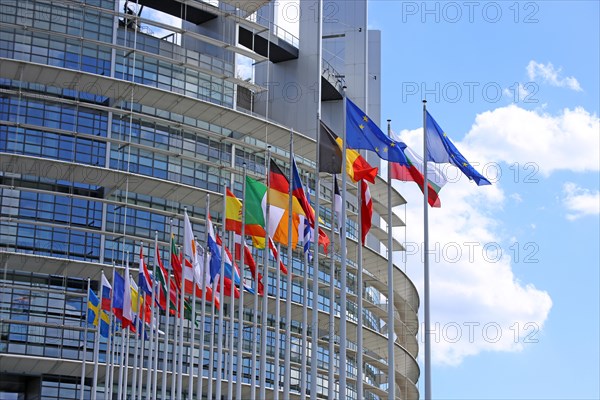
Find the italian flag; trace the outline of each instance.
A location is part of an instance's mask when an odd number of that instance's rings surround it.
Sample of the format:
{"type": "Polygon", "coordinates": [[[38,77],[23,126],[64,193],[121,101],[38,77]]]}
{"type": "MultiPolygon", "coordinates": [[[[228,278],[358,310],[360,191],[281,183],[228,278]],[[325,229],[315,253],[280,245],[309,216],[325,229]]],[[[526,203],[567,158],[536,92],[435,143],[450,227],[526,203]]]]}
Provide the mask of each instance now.
{"type": "MultiPolygon", "coordinates": [[[[397,163],[390,163],[390,175],[391,179],[396,179],[402,181],[415,181],[423,193],[424,177],[423,173],[424,169],[423,159],[408,146],[404,150],[405,155],[410,165],[401,165],[397,163]]],[[[444,174],[435,164],[430,162],[428,166],[427,176],[428,180],[428,202],[431,207],[441,207],[441,202],[439,198],[439,190],[446,184],[447,180],[444,174]]]]}

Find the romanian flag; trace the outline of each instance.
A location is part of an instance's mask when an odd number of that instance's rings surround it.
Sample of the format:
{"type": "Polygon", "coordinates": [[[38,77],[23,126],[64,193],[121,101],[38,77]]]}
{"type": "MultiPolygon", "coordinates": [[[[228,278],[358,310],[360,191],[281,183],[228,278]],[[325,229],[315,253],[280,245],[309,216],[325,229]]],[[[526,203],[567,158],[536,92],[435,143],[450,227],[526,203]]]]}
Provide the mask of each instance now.
{"type": "MultiPolygon", "coordinates": [[[[330,129],[321,121],[321,126],[319,142],[319,172],[326,172],[334,174],[338,174],[342,172],[341,164],[343,141],[330,129]]],[[[378,168],[372,166],[361,156],[359,152],[347,147],[346,154],[346,171],[351,180],[355,183],[363,179],[375,184],[375,177],[377,176],[378,168]]]]}

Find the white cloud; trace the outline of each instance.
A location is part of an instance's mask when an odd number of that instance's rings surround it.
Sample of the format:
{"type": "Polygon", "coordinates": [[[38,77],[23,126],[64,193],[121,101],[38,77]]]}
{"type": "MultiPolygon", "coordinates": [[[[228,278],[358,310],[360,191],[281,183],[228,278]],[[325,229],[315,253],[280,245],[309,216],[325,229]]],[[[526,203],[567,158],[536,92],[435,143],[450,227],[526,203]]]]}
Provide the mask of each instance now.
{"type": "Polygon", "coordinates": [[[521,203],[523,200],[521,195],[520,194],[515,192],[516,193],[512,193],[509,197],[516,203],[521,203]]]}
{"type": "MultiPolygon", "coordinates": [[[[598,116],[591,114],[582,108],[565,109],[557,115],[551,115],[539,110],[529,111],[513,104],[479,114],[461,146],[461,150],[469,161],[483,163],[497,163],[503,162],[513,167],[504,169],[502,179],[514,179],[522,182],[527,179],[531,184],[539,179],[538,172],[546,176],[554,171],[565,170],[580,172],[600,170],[600,121],[598,116]],[[513,163],[519,163],[518,167],[513,163]]],[[[489,164],[483,168],[483,174],[495,172],[489,164]]]]}
{"type": "Polygon", "coordinates": [[[532,99],[528,99],[528,97],[531,93],[522,83],[518,83],[516,89],[511,88],[505,88],[503,91],[503,95],[508,98],[512,100],[512,102],[517,103],[522,102],[526,100],[534,100],[532,99]]]}
{"type": "Polygon", "coordinates": [[[592,216],[600,214],[600,191],[593,192],[588,189],[582,188],[571,182],[566,182],[563,187],[563,191],[564,197],[563,202],[565,207],[571,212],[565,216],[569,220],[575,220],[582,217],[592,215],[592,216]]]}
{"type": "MultiPolygon", "coordinates": [[[[512,352],[521,351],[528,341],[538,339],[552,306],[552,301],[548,293],[537,288],[532,284],[519,281],[512,271],[511,251],[509,247],[500,247],[499,243],[507,242],[510,238],[501,236],[501,220],[495,218],[507,198],[499,184],[477,187],[464,178],[446,186],[441,192],[442,208],[429,210],[431,306],[431,316],[432,328],[437,335],[433,337],[432,347],[433,363],[444,365],[458,365],[467,357],[488,351],[497,352],[512,352]],[[534,331],[539,333],[530,336],[534,331]]],[[[421,194],[412,182],[394,184],[410,200],[406,207],[407,228],[407,270],[419,290],[423,288],[422,263],[422,249],[423,231],[421,194]]],[[[421,128],[413,131],[403,131],[401,135],[404,141],[413,148],[417,149],[422,138],[421,128]]],[[[459,142],[455,142],[468,159],[484,156],[459,142]]]]}
{"type": "Polygon", "coordinates": [[[535,80],[539,77],[544,82],[556,87],[565,87],[577,91],[583,91],[579,83],[575,77],[565,77],[563,78],[559,76],[562,70],[562,68],[555,69],[551,63],[545,64],[536,62],[535,60],[531,60],[526,68],[530,80],[535,80]]]}

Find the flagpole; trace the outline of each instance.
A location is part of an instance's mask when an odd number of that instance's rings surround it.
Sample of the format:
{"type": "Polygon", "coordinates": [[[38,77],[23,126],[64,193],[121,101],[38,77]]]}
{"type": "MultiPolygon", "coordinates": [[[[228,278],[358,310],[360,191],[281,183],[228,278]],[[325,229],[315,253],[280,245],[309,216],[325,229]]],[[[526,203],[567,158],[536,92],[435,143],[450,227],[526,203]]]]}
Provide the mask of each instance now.
{"type": "MultiPolygon", "coordinates": [[[[257,337],[258,325],[258,300],[259,294],[258,290],[259,286],[259,266],[257,265],[254,272],[254,279],[256,290],[253,301],[252,333],[253,340],[252,341],[251,364],[251,375],[250,400],[256,400],[256,369],[258,345],[257,337]]],[[[245,207],[246,201],[245,194],[246,186],[246,168],[244,168],[244,196],[243,207],[245,207]]],[[[267,242],[267,238],[265,238],[265,255],[266,253],[268,244],[267,242]]],[[[263,292],[263,296],[265,296],[267,292],[263,292]]],[[[266,288],[268,292],[268,281],[266,288]]],[[[245,210],[243,216],[245,219],[245,210]]]]}
{"type": "MultiPolygon", "coordinates": [[[[237,372],[235,392],[236,394],[235,398],[239,400],[242,398],[243,357],[244,325],[244,279],[245,271],[244,267],[245,261],[245,217],[246,203],[245,199],[246,191],[246,163],[243,163],[242,199],[244,200],[242,203],[241,228],[240,241],[240,270],[242,290],[240,292],[240,297],[238,313],[238,330],[237,353],[237,372]]],[[[255,296],[258,296],[258,279],[256,276],[255,285],[255,296]]],[[[235,242],[234,244],[234,256],[235,254],[235,242]]]]}
{"type": "MultiPolygon", "coordinates": [[[[141,332],[139,336],[141,340],[140,341],[139,369],[138,386],[137,391],[138,400],[142,400],[143,394],[144,361],[144,357],[146,341],[145,339],[146,335],[145,328],[146,330],[146,316],[145,312],[146,308],[146,294],[144,289],[144,294],[142,297],[142,292],[141,285],[138,284],[139,287],[138,292],[138,306],[139,310],[138,315],[143,314],[141,319],[142,323],[141,332]]],[[[143,242],[139,242],[142,249],[143,249],[143,242]]],[[[140,263],[142,263],[142,258],[140,258],[140,263]]],[[[145,273],[143,278],[146,279],[145,273]]],[[[141,250],[141,254],[143,254],[143,250],[141,250]]],[[[134,373],[138,373],[138,371],[134,371],[134,373]]],[[[135,395],[131,398],[135,399],[135,395]]],[[[138,279],[139,282],[139,276],[138,279]]]]}
{"type": "MultiPolygon", "coordinates": [[[[346,365],[343,361],[347,359],[347,334],[346,330],[347,316],[347,301],[346,297],[347,277],[347,256],[346,235],[342,233],[346,232],[347,217],[346,214],[347,174],[342,172],[342,186],[341,190],[342,204],[342,226],[339,234],[342,239],[340,248],[341,256],[341,275],[340,308],[341,317],[340,336],[341,345],[340,352],[340,369],[339,378],[340,382],[339,399],[346,398],[346,378],[347,376],[346,365]]],[[[346,161],[347,148],[346,131],[346,109],[347,97],[346,88],[344,85],[343,90],[343,130],[342,163],[346,161]]]]}
{"type": "Polygon", "coordinates": [[[358,184],[357,206],[358,210],[358,230],[357,269],[357,325],[357,357],[356,361],[357,365],[357,396],[360,400],[363,396],[364,387],[363,382],[363,264],[362,255],[363,245],[362,236],[363,238],[362,221],[363,216],[362,213],[362,181],[359,179],[358,184]]]}
{"type": "MultiPolygon", "coordinates": [[[[310,242],[308,247],[304,247],[308,250],[304,254],[303,277],[302,326],[302,338],[301,371],[300,392],[301,394],[300,399],[305,399],[307,386],[307,353],[308,349],[307,342],[308,306],[308,271],[310,248],[310,242]]],[[[309,174],[306,172],[306,190],[309,191],[309,174]]],[[[311,238],[309,227],[309,238],[311,238]]],[[[305,242],[302,246],[306,246],[305,242]]],[[[305,239],[306,241],[306,234],[305,239]]],[[[317,240],[318,242],[318,235],[317,240]]]]}
{"type": "MultiPolygon", "coordinates": [[[[171,398],[175,398],[176,385],[177,357],[178,344],[177,344],[179,321],[179,315],[181,311],[178,307],[178,295],[179,291],[175,282],[175,303],[173,304],[175,308],[175,312],[173,320],[173,334],[171,355],[172,353],[171,362],[171,385],[170,392],[171,398]]],[[[170,255],[169,262],[170,260],[170,267],[169,280],[172,272],[174,272],[174,268],[172,260],[173,255],[173,251],[172,247],[174,246],[173,239],[174,235],[173,232],[173,220],[170,218],[170,247],[169,251],[170,255]]],[[[169,283],[169,297],[168,304],[170,301],[170,292],[171,288],[169,283]]],[[[166,356],[165,360],[167,360],[166,356]]]]}
{"type": "MultiPolygon", "coordinates": [[[[318,340],[319,335],[318,314],[318,296],[319,292],[318,287],[319,253],[319,227],[320,223],[319,219],[320,185],[319,159],[320,155],[319,144],[319,139],[316,142],[316,159],[315,182],[315,208],[314,231],[315,240],[313,240],[314,248],[312,283],[312,292],[313,296],[312,303],[312,311],[311,326],[312,328],[310,364],[311,374],[310,397],[311,400],[317,399],[317,368],[318,340]]],[[[321,19],[320,21],[322,1],[319,0],[318,13],[319,17],[318,24],[318,34],[320,37],[321,31],[321,19]]],[[[320,102],[316,116],[317,134],[317,138],[319,137],[320,121],[320,102]]],[[[321,45],[321,40],[319,37],[319,50],[321,45]]]]}
{"type": "MultiPolygon", "coordinates": [[[[263,278],[265,281],[265,289],[262,301],[261,326],[261,349],[259,374],[260,378],[259,391],[259,400],[264,400],[266,397],[266,368],[267,346],[268,305],[269,281],[268,277],[269,261],[269,221],[270,207],[269,203],[270,199],[270,170],[271,146],[267,145],[267,161],[266,165],[267,173],[267,196],[265,230],[265,244],[264,255],[263,278]]],[[[279,270],[279,264],[275,267],[279,270]]]]}
{"type": "MultiPolygon", "coordinates": [[[[171,275],[170,271],[167,271],[166,294],[165,324],[165,332],[163,340],[164,351],[162,367],[161,384],[161,398],[166,400],[167,381],[167,377],[169,346],[169,339],[170,317],[170,306],[171,300],[170,291],[171,275]]],[[[172,220],[170,220],[171,230],[172,233],[172,220]]],[[[154,251],[158,254],[158,250],[154,251]]],[[[156,239],[158,235],[156,232],[156,239]]],[[[155,384],[158,386],[158,383],[155,384]]]]}
{"type": "Polygon", "coordinates": [[[157,378],[157,362],[159,357],[158,352],[158,347],[159,337],[158,332],[160,325],[160,316],[158,311],[158,307],[156,307],[156,289],[160,290],[158,287],[158,283],[156,279],[157,267],[158,231],[155,231],[155,253],[153,266],[152,297],[152,306],[151,311],[152,315],[153,327],[151,331],[151,348],[149,356],[149,366],[152,362],[151,374],[149,370],[147,379],[146,398],[151,399],[156,399],[156,391],[155,387],[157,378]]]}
{"type": "MultiPolygon", "coordinates": [[[[181,248],[179,254],[181,261],[181,279],[180,286],[181,284],[180,313],[180,322],[178,358],[177,392],[177,399],[182,400],[183,398],[183,362],[184,340],[185,312],[185,278],[184,274],[185,262],[185,255],[182,254],[182,250],[181,248]]],[[[187,209],[188,208],[184,207],[184,212],[187,213],[187,209]]]]}
{"type": "Polygon", "coordinates": [[[89,301],[90,279],[88,276],[87,281],[87,290],[86,297],[88,301],[86,303],[86,311],[83,317],[85,325],[84,330],[84,337],[83,352],[81,373],[80,390],[80,400],[84,400],[85,376],[86,370],[87,348],[88,321],[87,315],[89,309],[88,305],[89,301]]]}
{"type": "MultiPolygon", "coordinates": [[[[288,180],[289,184],[288,219],[288,244],[287,249],[288,271],[286,278],[286,309],[285,334],[284,369],[287,373],[284,374],[284,381],[283,396],[284,400],[289,399],[291,372],[290,361],[291,363],[291,304],[293,260],[293,249],[291,245],[293,224],[293,217],[292,212],[293,202],[292,191],[294,178],[293,173],[293,162],[294,146],[293,129],[290,129],[290,137],[289,178],[288,180]]],[[[279,319],[277,319],[276,334],[277,343],[279,340],[279,319]]],[[[279,387],[277,381],[276,392],[278,392],[279,387]]],[[[280,270],[278,261],[276,270],[280,270]]],[[[277,293],[280,293],[280,287],[277,287],[277,293]]],[[[276,353],[276,361],[279,357],[279,353],[276,353]]],[[[279,371],[276,372],[278,377],[279,371]]],[[[275,398],[277,400],[278,394],[275,398]]]]}
{"type": "MultiPolygon", "coordinates": [[[[140,318],[140,306],[141,298],[140,293],[141,289],[138,285],[137,294],[136,308],[133,313],[136,313],[134,325],[136,329],[136,333],[134,336],[134,356],[132,376],[132,392],[131,399],[135,400],[137,396],[138,369],[139,347],[139,337],[143,328],[139,326],[140,318]]],[[[138,284],[139,282],[139,276],[138,278],[138,284]]]]}
{"type": "MultiPolygon", "coordinates": [[[[209,268],[209,255],[205,253],[205,260],[203,268],[202,281],[201,288],[202,286],[201,313],[201,325],[199,342],[200,340],[199,359],[198,375],[197,390],[197,398],[202,400],[203,388],[203,374],[205,329],[206,307],[206,290],[207,286],[206,277],[207,268],[209,268]]],[[[205,223],[205,238],[204,243],[207,244],[209,235],[208,230],[208,223],[210,216],[210,194],[206,194],[206,203],[205,210],[206,208],[205,223]]],[[[210,388],[212,385],[212,363],[209,364],[208,383],[210,388]]],[[[212,303],[213,305],[212,309],[214,310],[215,299],[216,294],[213,290],[212,295],[212,303]]],[[[214,311],[211,314],[211,324],[214,320],[214,311]]],[[[212,344],[209,352],[212,354],[212,344]]]]}
{"type": "MultiPolygon", "coordinates": [[[[335,302],[336,298],[335,293],[335,237],[336,229],[341,229],[341,227],[336,225],[336,221],[340,221],[336,217],[335,197],[336,175],[332,175],[332,184],[331,191],[332,195],[331,202],[331,235],[330,244],[331,248],[330,253],[330,278],[329,293],[330,307],[328,331],[328,349],[329,357],[328,380],[328,399],[335,399],[335,371],[335,314],[335,302]]],[[[340,245],[342,240],[340,235],[340,245]]]]}
{"type": "Polygon", "coordinates": [[[426,134],[426,105],[427,101],[423,99],[423,137],[424,179],[423,191],[424,195],[424,255],[424,332],[425,352],[424,356],[425,376],[425,389],[424,396],[425,400],[432,400],[431,385],[431,354],[430,331],[430,307],[429,260],[428,203],[427,173],[428,165],[428,158],[426,134]]]}
{"type": "Polygon", "coordinates": [[[100,291],[100,299],[98,320],[98,324],[94,339],[94,351],[93,358],[94,360],[93,377],[91,395],[91,400],[96,400],[97,383],[98,379],[99,356],[100,334],[100,327],[102,323],[102,313],[104,312],[102,309],[102,283],[104,275],[103,270],[101,270],[100,291]]]}
{"type": "MultiPolygon", "coordinates": [[[[220,302],[219,312],[217,352],[217,381],[215,393],[215,399],[221,399],[222,387],[222,364],[224,360],[223,353],[224,305],[225,290],[224,286],[225,276],[225,259],[226,251],[225,253],[224,229],[221,229],[222,233],[221,242],[221,261],[219,277],[219,287],[220,299],[224,299],[220,302]]],[[[222,214],[224,219],[226,213],[226,184],[223,184],[223,205],[222,214]]],[[[231,288],[231,295],[234,296],[234,288],[235,286],[232,281],[231,288]]],[[[222,228],[226,227],[223,219],[222,224],[222,228]]]]}
{"type": "MultiPolygon", "coordinates": [[[[188,358],[188,399],[192,400],[193,396],[194,359],[195,347],[195,335],[196,313],[196,292],[198,283],[196,279],[195,268],[196,262],[195,258],[198,257],[197,252],[197,248],[198,244],[195,238],[192,238],[195,242],[196,253],[191,256],[195,257],[192,260],[192,274],[193,278],[192,283],[192,315],[190,331],[189,360],[188,358]]],[[[204,289],[201,294],[204,295],[204,289]]],[[[184,256],[185,259],[185,253],[184,256]]]]}
{"type": "Polygon", "coordinates": [[[116,340],[112,340],[116,329],[113,326],[113,321],[116,325],[117,321],[115,321],[113,309],[114,287],[116,269],[116,265],[113,259],[112,268],[113,276],[111,285],[110,300],[109,329],[109,333],[108,343],[107,347],[110,348],[110,354],[107,358],[107,367],[108,371],[105,374],[105,397],[112,399],[113,391],[114,368],[114,364],[116,348],[116,340]],[[106,377],[108,373],[108,379],[106,377]]]}
{"type": "MultiPolygon", "coordinates": [[[[281,301],[281,271],[280,267],[281,255],[281,244],[277,243],[277,256],[275,262],[276,268],[275,275],[276,273],[275,288],[275,318],[274,335],[275,339],[274,348],[274,387],[273,400],[279,400],[280,369],[280,354],[281,350],[280,345],[280,335],[281,307],[280,303],[281,301]]],[[[284,387],[287,380],[286,376],[284,374],[284,387]]],[[[288,364],[284,364],[284,368],[286,369],[288,364]]],[[[288,276],[292,271],[288,270],[288,276]]],[[[287,333],[284,334],[287,340],[287,333]]],[[[286,399],[285,394],[283,399],[286,399]]]]}
{"type": "MultiPolygon", "coordinates": [[[[235,240],[231,240],[233,233],[229,232],[227,233],[224,229],[224,237],[226,233],[229,238],[228,243],[233,243],[233,257],[231,269],[232,273],[232,295],[230,298],[229,321],[229,327],[228,360],[229,364],[228,373],[229,378],[227,388],[227,395],[232,399],[233,387],[233,374],[234,370],[233,365],[234,355],[233,357],[234,347],[234,332],[235,320],[234,322],[235,298],[234,292],[235,286],[235,240]]],[[[244,289],[240,270],[240,296],[244,289]]],[[[223,219],[225,220],[226,211],[224,208],[223,219]]],[[[224,198],[226,205],[226,195],[224,198]]],[[[225,226],[225,221],[223,221],[223,226],[225,226]]]]}
{"type": "Polygon", "coordinates": [[[130,326],[127,330],[126,336],[125,355],[124,371],[123,384],[123,389],[122,393],[123,399],[127,399],[129,397],[128,394],[128,379],[129,377],[128,372],[129,364],[130,342],[130,326]]]}
{"type": "MultiPolygon", "coordinates": [[[[392,220],[391,191],[391,164],[388,160],[387,183],[387,207],[388,219],[387,223],[388,237],[387,245],[388,251],[388,332],[388,388],[389,398],[395,399],[395,347],[395,343],[394,292],[393,269],[393,253],[392,220]]],[[[391,120],[388,119],[388,136],[390,136],[391,128],[391,120]]]]}

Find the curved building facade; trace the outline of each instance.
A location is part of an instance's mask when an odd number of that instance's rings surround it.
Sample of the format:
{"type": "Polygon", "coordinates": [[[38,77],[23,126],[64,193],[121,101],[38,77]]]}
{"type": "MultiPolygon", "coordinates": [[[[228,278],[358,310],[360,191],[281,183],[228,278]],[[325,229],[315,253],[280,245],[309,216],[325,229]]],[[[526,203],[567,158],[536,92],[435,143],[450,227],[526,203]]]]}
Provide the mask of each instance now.
{"type": "MultiPolygon", "coordinates": [[[[87,320],[88,285],[99,294],[102,272],[111,280],[114,269],[122,274],[126,265],[137,272],[141,247],[150,268],[155,264],[155,234],[161,258],[169,270],[171,234],[180,245],[184,236],[183,214],[186,209],[199,243],[206,243],[207,207],[222,236],[226,186],[242,199],[244,174],[264,182],[269,156],[288,173],[290,146],[313,201],[318,197],[322,229],[332,236],[333,176],[316,172],[319,118],[339,133],[343,126],[343,85],[352,100],[379,121],[380,32],[367,30],[367,1],[328,1],[319,14],[319,2],[225,1],[2,1],[0,12],[0,398],[12,399],[203,398],[243,399],[282,398],[388,399],[392,380],[396,399],[418,399],[418,290],[398,266],[393,266],[393,283],[388,282],[388,227],[405,225],[398,216],[388,213],[388,185],[380,176],[370,188],[375,214],[366,245],[359,247],[357,185],[350,182],[346,188],[346,256],[342,258],[340,237],[334,236],[329,251],[307,261],[300,244],[290,254],[284,245],[278,251],[292,278],[280,274],[273,258],[253,248],[268,298],[245,292],[241,299],[222,298],[219,312],[195,299],[196,325],[184,320],[183,343],[179,340],[174,317],[159,316],[160,341],[134,339],[118,329],[107,342],[87,320]],[[391,358],[387,338],[394,338],[391,358]],[[392,302],[393,330],[388,316],[392,302]]],[[[246,284],[257,291],[249,269],[242,270],[246,284]]],[[[392,188],[392,206],[403,204],[405,199],[392,188]]],[[[402,251],[401,243],[393,242],[393,251],[402,251]]]]}

